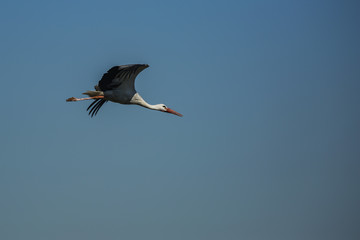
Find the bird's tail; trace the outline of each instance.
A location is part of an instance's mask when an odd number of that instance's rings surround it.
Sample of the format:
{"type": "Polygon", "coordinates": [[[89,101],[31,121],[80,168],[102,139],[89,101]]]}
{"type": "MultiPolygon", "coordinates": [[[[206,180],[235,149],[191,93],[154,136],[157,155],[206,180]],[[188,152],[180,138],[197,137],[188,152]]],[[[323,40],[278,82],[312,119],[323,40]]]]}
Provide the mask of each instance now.
{"type": "Polygon", "coordinates": [[[100,96],[104,96],[104,93],[101,91],[87,91],[82,94],[87,95],[90,97],[100,96]]]}

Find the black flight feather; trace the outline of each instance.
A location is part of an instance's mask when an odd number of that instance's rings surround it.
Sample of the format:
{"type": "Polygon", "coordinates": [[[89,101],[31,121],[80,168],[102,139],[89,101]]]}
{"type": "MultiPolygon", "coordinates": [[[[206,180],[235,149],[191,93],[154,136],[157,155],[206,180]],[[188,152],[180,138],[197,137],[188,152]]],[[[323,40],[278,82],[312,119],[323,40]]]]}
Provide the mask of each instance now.
{"type": "Polygon", "coordinates": [[[130,65],[125,65],[115,66],[109,69],[107,73],[104,74],[98,84],[98,86],[101,90],[102,91],[111,90],[118,87],[119,86],[125,81],[131,79],[135,79],[136,76],[143,70],[148,67],[150,67],[146,64],[128,64],[130,65]]]}
{"type": "Polygon", "coordinates": [[[101,99],[96,99],[96,101],[95,99],[87,109],[87,111],[89,111],[89,114],[91,117],[96,116],[97,113],[100,109],[103,104],[107,102],[107,100],[101,99]],[[90,109],[90,111],[88,110],[90,109]]]}

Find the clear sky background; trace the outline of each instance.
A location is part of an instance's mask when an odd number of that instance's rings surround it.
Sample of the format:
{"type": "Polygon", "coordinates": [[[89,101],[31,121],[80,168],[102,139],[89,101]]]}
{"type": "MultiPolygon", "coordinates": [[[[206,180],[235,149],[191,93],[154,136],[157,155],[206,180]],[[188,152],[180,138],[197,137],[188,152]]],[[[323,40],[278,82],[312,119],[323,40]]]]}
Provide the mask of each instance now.
{"type": "Polygon", "coordinates": [[[334,0],[272,1],[250,0],[238,1],[16,1],[2,0],[0,6],[0,74],[2,94],[0,128],[0,240],[122,239],[175,240],[285,240],[360,239],[360,175],[360,93],[360,59],[359,2],[334,0]],[[130,63],[146,63],[151,66],[139,75],[136,82],[137,91],[151,104],[163,103],[183,114],[183,118],[134,106],[106,103],[95,118],[88,117],[86,109],[90,102],[66,103],[65,99],[91,89],[111,66],[130,63]]]}

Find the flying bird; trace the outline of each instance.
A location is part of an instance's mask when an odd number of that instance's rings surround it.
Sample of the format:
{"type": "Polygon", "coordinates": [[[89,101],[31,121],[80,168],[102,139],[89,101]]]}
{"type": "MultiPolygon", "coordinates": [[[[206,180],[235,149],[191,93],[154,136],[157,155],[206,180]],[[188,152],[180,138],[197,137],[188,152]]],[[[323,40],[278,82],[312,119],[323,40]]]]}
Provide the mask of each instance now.
{"type": "Polygon", "coordinates": [[[72,102],[84,100],[94,100],[87,109],[91,117],[95,116],[103,105],[105,102],[111,101],[116,103],[127,104],[134,104],[139,105],[146,108],[174,114],[181,117],[181,114],[167,107],[166,105],[162,104],[151,105],[144,100],[135,89],[135,79],[138,74],[145,69],[150,66],[147,64],[131,64],[125,65],[115,66],[108,70],[103,76],[99,82],[95,87],[95,91],[88,91],[82,94],[90,96],[86,98],[78,98],[72,97],[65,100],[68,102],[72,102]]]}

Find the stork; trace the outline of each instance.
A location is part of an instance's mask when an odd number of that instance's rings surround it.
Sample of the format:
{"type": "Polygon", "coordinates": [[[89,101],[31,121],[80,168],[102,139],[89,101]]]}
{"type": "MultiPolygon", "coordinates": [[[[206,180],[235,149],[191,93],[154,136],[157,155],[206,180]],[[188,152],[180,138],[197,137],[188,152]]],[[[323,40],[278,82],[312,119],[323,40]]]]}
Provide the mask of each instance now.
{"type": "Polygon", "coordinates": [[[181,117],[181,114],[169,108],[165,104],[160,104],[152,105],[148,103],[136,92],[134,83],[136,77],[140,72],[149,67],[149,64],[131,64],[125,65],[115,66],[108,70],[103,76],[99,82],[95,87],[95,91],[87,91],[82,94],[90,96],[86,98],[78,98],[72,97],[65,100],[68,102],[72,102],[86,100],[90,100],[94,99],[87,109],[91,117],[95,116],[103,105],[105,102],[110,101],[122,104],[134,104],[139,105],[146,108],[174,114],[181,117]]]}

